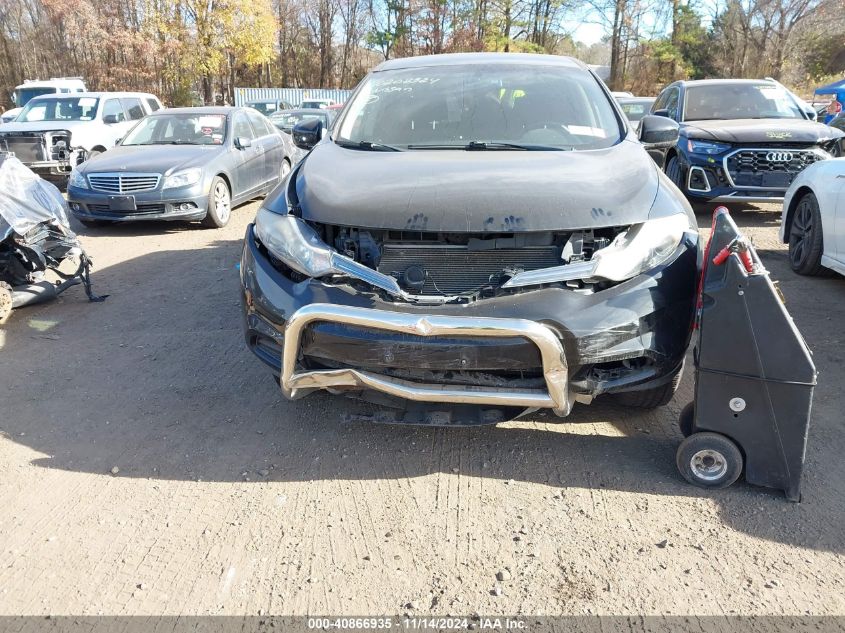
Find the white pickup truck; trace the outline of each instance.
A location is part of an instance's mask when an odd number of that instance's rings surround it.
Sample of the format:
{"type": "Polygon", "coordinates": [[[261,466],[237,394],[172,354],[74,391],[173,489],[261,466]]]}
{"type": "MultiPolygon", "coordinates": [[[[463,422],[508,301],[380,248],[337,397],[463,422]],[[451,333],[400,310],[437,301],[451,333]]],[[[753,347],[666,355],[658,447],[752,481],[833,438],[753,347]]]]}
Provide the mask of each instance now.
{"type": "Polygon", "coordinates": [[[14,153],[17,158],[35,172],[45,176],[68,175],[77,164],[114,146],[137,122],[148,114],[162,108],[161,102],[153,95],[145,93],[115,92],[87,92],[70,95],[52,94],[32,98],[13,122],[0,125],[0,150],[14,153]]]}

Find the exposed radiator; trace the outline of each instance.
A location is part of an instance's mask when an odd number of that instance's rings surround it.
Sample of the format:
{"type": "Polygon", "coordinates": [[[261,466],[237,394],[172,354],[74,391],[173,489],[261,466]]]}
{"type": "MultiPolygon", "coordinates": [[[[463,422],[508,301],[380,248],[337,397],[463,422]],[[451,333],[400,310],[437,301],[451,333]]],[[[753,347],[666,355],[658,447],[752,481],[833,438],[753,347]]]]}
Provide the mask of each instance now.
{"type": "Polygon", "coordinates": [[[378,271],[399,277],[411,266],[421,266],[427,273],[425,284],[420,292],[424,294],[454,294],[472,290],[486,284],[505,269],[535,270],[560,265],[560,248],[555,246],[525,247],[511,249],[479,250],[470,251],[466,246],[445,245],[433,246],[393,244],[384,244],[378,271]]]}

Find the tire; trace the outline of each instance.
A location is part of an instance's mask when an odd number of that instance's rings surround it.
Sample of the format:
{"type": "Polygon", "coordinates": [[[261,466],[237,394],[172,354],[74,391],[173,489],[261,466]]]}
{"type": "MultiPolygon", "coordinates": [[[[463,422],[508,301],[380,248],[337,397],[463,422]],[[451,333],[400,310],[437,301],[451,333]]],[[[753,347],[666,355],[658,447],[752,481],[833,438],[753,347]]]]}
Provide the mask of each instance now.
{"type": "Polygon", "coordinates": [[[720,489],[728,487],[738,479],[743,469],[743,456],[736,444],[726,436],[710,432],[699,432],[691,435],[683,440],[677,449],[676,464],[681,475],[690,483],[699,487],[720,489]]]}
{"type": "Polygon", "coordinates": [[[791,220],[788,238],[789,257],[791,269],[800,275],[815,276],[829,274],[827,269],[821,265],[821,258],[823,250],[823,235],[820,212],[817,199],[814,194],[808,192],[801,198],[796,206],[791,220]]]}
{"type": "Polygon", "coordinates": [[[673,376],[671,380],[657,387],[649,389],[619,393],[615,395],[616,402],[621,405],[631,408],[644,409],[653,409],[668,404],[679,387],[683,374],[683,365],[680,370],[673,376]]]}
{"type": "Polygon", "coordinates": [[[280,169],[279,183],[283,183],[292,170],[291,164],[287,159],[283,159],[280,169]]]}
{"type": "Polygon", "coordinates": [[[674,184],[682,191],[684,191],[684,187],[680,164],[677,156],[672,156],[668,161],[665,168],[665,173],[674,184]]]}
{"type": "Polygon", "coordinates": [[[102,151],[94,149],[87,153],[86,162],[99,155],[103,153],[102,151]]]}
{"type": "Polygon", "coordinates": [[[685,438],[694,434],[695,430],[695,403],[690,401],[681,411],[679,417],[679,427],[682,434],[685,438]]]}
{"type": "Polygon", "coordinates": [[[213,179],[209,193],[208,205],[206,217],[202,221],[203,225],[210,228],[222,228],[228,223],[231,216],[231,194],[228,186],[223,178],[217,176],[213,179]]]}

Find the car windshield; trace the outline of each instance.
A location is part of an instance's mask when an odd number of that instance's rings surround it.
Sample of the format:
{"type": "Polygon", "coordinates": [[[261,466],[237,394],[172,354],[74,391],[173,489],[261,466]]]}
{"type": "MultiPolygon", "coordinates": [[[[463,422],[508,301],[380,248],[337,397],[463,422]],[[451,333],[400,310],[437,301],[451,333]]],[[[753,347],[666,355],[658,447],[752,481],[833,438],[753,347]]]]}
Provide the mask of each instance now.
{"type": "Polygon", "coordinates": [[[266,116],[268,116],[277,111],[277,104],[274,102],[256,102],[248,104],[248,106],[258,111],[266,116]]]}
{"type": "Polygon", "coordinates": [[[800,119],[804,118],[800,108],[785,90],[774,84],[762,82],[758,83],[732,83],[691,86],[687,88],[684,115],[684,121],[779,118],[800,119]]]}
{"type": "Polygon", "coordinates": [[[320,119],[324,127],[328,127],[328,116],[321,112],[303,112],[301,113],[282,113],[271,118],[272,123],[278,128],[284,131],[289,131],[297,124],[303,121],[313,119],[320,119]]]}
{"type": "Polygon", "coordinates": [[[620,103],[620,107],[630,121],[635,122],[640,121],[648,112],[651,106],[652,101],[644,101],[640,102],[624,102],[620,103]]]}
{"type": "Polygon", "coordinates": [[[507,63],[503,64],[470,64],[400,69],[373,73],[367,77],[348,105],[334,139],[341,144],[372,147],[376,145],[399,149],[520,149],[585,150],[609,147],[620,140],[620,126],[608,98],[592,75],[580,68],[507,63]]]}
{"type": "Polygon", "coordinates": [[[122,142],[122,146],[141,145],[221,145],[226,139],[226,116],[215,114],[181,113],[171,113],[158,115],[148,116],[129,132],[122,142]]]}
{"type": "Polygon", "coordinates": [[[89,121],[95,119],[99,99],[92,97],[74,97],[46,98],[42,97],[29,102],[22,111],[16,120],[20,122],[61,121],[89,121]]]}
{"type": "Polygon", "coordinates": [[[53,94],[57,92],[56,88],[50,87],[35,87],[31,88],[18,88],[16,91],[15,102],[18,107],[23,107],[33,98],[39,96],[53,94]]]}

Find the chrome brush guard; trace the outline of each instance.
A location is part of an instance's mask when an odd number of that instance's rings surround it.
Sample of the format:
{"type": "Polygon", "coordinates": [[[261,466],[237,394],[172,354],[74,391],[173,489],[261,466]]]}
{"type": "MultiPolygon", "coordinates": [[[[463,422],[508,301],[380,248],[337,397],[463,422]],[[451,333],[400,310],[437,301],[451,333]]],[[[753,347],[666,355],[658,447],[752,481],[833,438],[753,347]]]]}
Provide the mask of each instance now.
{"type": "Polygon", "coordinates": [[[327,304],[311,304],[297,310],[286,322],[280,382],[283,393],[288,399],[295,399],[315,390],[339,387],[370,389],[413,401],[546,408],[552,408],[557,415],[567,416],[572,406],[568,391],[568,369],[562,344],[552,330],[543,324],[525,319],[420,315],[327,304]],[[303,370],[297,368],[301,337],[308,325],[315,322],[331,322],[420,336],[519,337],[532,341],[540,352],[547,389],[514,389],[462,385],[428,384],[399,379],[352,368],[325,370],[303,370]]]}

